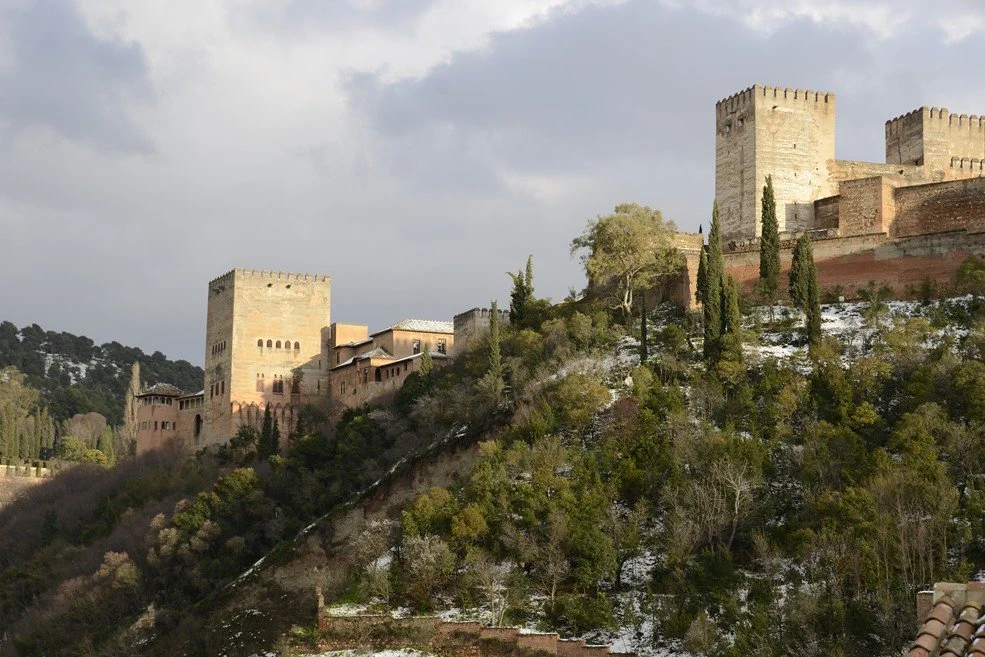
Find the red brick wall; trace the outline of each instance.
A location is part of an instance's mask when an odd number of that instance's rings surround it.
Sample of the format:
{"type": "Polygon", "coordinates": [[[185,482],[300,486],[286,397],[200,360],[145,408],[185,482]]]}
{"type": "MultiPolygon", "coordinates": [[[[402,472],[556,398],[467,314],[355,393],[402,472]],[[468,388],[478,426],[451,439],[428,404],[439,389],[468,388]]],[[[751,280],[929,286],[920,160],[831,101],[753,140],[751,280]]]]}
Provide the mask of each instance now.
{"type": "MultiPolygon", "coordinates": [[[[815,262],[818,268],[819,284],[822,292],[831,291],[840,285],[846,298],[852,298],[871,281],[879,285],[889,285],[900,296],[908,285],[918,289],[928,277],[942,287],[950,284],[957,266],[970,255],[985,255],[985,233],[970,233],[963,231],[950,232],[893,239],[881,234],[821,240],[814,242],[815,262]]],[[[726,269],[749,293],[758,279],[759,255],[755,249],[724,254],[726,269]]],[[[782,283],[786,283],[786,273],[789,269],[793,243],[789,242],[781,249],[782,283]]]]}

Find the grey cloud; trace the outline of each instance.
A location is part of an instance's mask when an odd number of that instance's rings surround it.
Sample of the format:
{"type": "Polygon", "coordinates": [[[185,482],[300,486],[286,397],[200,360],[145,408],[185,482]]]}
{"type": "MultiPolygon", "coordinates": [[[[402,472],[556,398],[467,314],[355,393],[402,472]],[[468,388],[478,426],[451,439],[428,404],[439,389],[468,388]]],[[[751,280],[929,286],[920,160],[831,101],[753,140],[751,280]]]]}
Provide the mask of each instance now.
{"type": "Polygon", "coordinates": [[[139,45],[97,38],[90,33],[76,7],[67,0],[29,1],[4,12],[12,64],[8,69],[0,69],[0,114],[15,131],[30,126],[43,126],[68,139],[84,141],[103,149],[114,151],[148,151],[151,147],[150,140],[135,126],[126,113],[125,105],[134,100],[146,101],[152,96],[145,59],[139,45]]]}

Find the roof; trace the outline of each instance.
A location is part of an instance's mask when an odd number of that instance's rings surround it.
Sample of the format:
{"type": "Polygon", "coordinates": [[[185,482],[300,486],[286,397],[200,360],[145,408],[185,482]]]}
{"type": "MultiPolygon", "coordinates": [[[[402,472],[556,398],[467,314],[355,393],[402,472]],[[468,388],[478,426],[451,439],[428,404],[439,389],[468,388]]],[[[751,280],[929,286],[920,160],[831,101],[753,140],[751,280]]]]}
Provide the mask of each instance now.
{"type": "Polygon", "coordinates": [[[367,337],[366,339],[356,341],[352,341],[336,345],[335,348],[342,348],[362,346],[362,345],[373,342],[372,338],[367,337]]]}
{"type": "Polygon", "coordinates": [[[385,329],[372,334],[374,336],[390,331],[399,330],[417,332],[454,334],[454,326],[453,322],[441,320],[405,319],[385,329]]]}
{"type": "Polygon", "coordinates": [[[185,396],[184,391],[174,385],[167,383],[158,383],[148,388],[137,394],[139,396],[153,395],[178,397],[185,396]]]}
{"type": "Polygon", "coordinates": [[[331,368],[331,370],[338,369],[348,366],[357,361],[374,358],[378,358],[392,360],[393,356],[381,346],[376,348],[356,355],[331,368]]]}
{"type": "Polygon", "coordinates": [[[204,397],[204,389],[201,390],[195,393],[187,393],[180,396],[187,398],[200,397],[204,397]]]}
{"type": "Polygon", "coordinates": [[[972,582],[967,584],[937,584],[933,592],[925,592],[920,595],[933,595],[933,603],[917,634],[916,639],[907,653],[907,657],[985,657],[985,616],[982,612],[985,607],[985,582],[972,582]]]}

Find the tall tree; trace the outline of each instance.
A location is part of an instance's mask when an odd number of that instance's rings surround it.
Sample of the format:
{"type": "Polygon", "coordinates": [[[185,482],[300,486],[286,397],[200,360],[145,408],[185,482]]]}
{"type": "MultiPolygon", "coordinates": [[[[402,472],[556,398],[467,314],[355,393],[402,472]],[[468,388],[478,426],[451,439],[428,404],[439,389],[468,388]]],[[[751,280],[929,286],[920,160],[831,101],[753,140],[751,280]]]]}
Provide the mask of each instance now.
{"type": "Polygon", "coordinates": [[[257,446],[257,457],[259,461],[267,460],[273,455],[278,453],[279,449],[279,437],[275,431],[275,420],[272,414],[269,402],[265,407],[260,436],[257,446]]]}
{"type": "Polygon", "coordinates": [[[810,275],[809,270],[813,265],[812,243],[809,235],[803,234],[797,241],[793,250],[791,268],[789,274],[789,295],[794,306],[806,312],[808,299],[808,283],[810,275]]]}
{"type": "Polygon", "coordinates": [[[704,304],[704,291],[707,284],[707,248],[703,245],[700,254],[699,263],[696,280],[697,289],[695,292],[695,301],[704,304]]]}
{"type": "Polygon", "coordinates": [[[125,403],[123,419],[123,432],[126,440],[136,440],[137,428],[137,408],[136,397],[140,392],[140,362],[135,360],[132,364],[130,381],[128,387],[125,398],[125,403]]]}
{"type": "Polygon", "coordinates": [[[532,255],[527,260],[525,271],[509,274],[513,282],[513,289],[511,293],[510,316],[510,321],[513,326],[522,327],[528,318],[529,306],[534,297],[532,255]]]}
{"type": "Polygon", "coordinates": [[[723,319],[724,296],[723,292],[724,276],[724,265],[719,210],[716,201],[713,205],[712,220],[707,248],[707,258],[705,287],[702,293],[704,304],[703,308],[704,330],[704,354],[706,358],[714,358],[717,353],[719,342],[723,332],[723,319]]]}
{"type": "Polygon", "coordinates": [[[489,343],[489,368],[483,378],[482,382],[491,400],[495,403],[502,401],[503,392],[505,388],[501,355],[501,336],[500,317],[497,301],[492,301],[491,306],[489,343]]]}
{"type": "Polygon", "coordinates": [[[425,380],[428,385],[430,385],[433,371],[433,361],[428,344],[425,342],[422,349],[420,369],[419,370],[421,378],[425,380]]]}
{"type": "Polygon", "coordinates": [[[812,253],[808,250],[807,261],[807,276],[805,312],[806,316],[806,326],[809,348],[812,352],[820,344],[822,335],[821,326],[820,296],[817,278],[817,272],[812,253]]]}
{"type": "Polygon", "coordinates": [[[640,291],[653,287],[660,278],[679,271],[683,265],[683,258],[674,244],[676,226],[673,221],[665,220],[659,210],[636,204],[621,204],[615,208],[615,213],[591,220],[583,233],[572,241],[571,253],[583,252],[581,259],[585,267],[590,289],[603,296],[608,296],[614,302],[612,308],[621,310],[627,326],[632,315],[636,294],[640,291]]]}
{"type": "Polygon", "coordinates": [[[757,287],[764,299],[770,303],[771,309],[779,290],[780,272],[780,243],[774,191],[771,176],[767,175],[763,191],[761,216],[762,220],[760,244],[760,279],[757,287]]]}
{"type": "Polygon", "coordinates": [[[741,331],[742,320],[739,299],[739,288],[737,282],[732,276],[728,276],[725,288],[726,307],[725,322],[725,332],[737,334],[741,331]]]}
{"type": "Polygon", "coordinates": [[[104,454],[109,465],[114,465],[116,460],[115,447],[114,443],[115,441],[113,429],[110,427],[106,427],[100,435],[97,444],[97,449],[104,454]]]}

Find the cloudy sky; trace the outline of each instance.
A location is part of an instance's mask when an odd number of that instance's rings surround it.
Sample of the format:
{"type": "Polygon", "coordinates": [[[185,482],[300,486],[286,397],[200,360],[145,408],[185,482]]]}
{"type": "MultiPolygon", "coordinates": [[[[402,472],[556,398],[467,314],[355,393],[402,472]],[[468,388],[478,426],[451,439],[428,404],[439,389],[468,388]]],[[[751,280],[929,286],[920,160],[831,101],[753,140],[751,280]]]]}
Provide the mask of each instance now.
{"type": "Polygon", "coordinates": [[[238,266],[333,275],[332,320],[383,327],[406,317],[443,318],[508,294],[507,270],[517,270],[533,253],[537,293],[559,299],[584,280],[567,247],[589,219],[626,200],[650,204],[688,230],[707,220],[713,193],[714,102],[754,83],[835,91],[839,97],[838,156],[881,161],[884,120],[926,104],[966,113],[985,113],[985,0],[352,0],[0,0],[0,319],[85,334],[100,342],[112,340],[202,363],[207,280],[238,266]]]}

